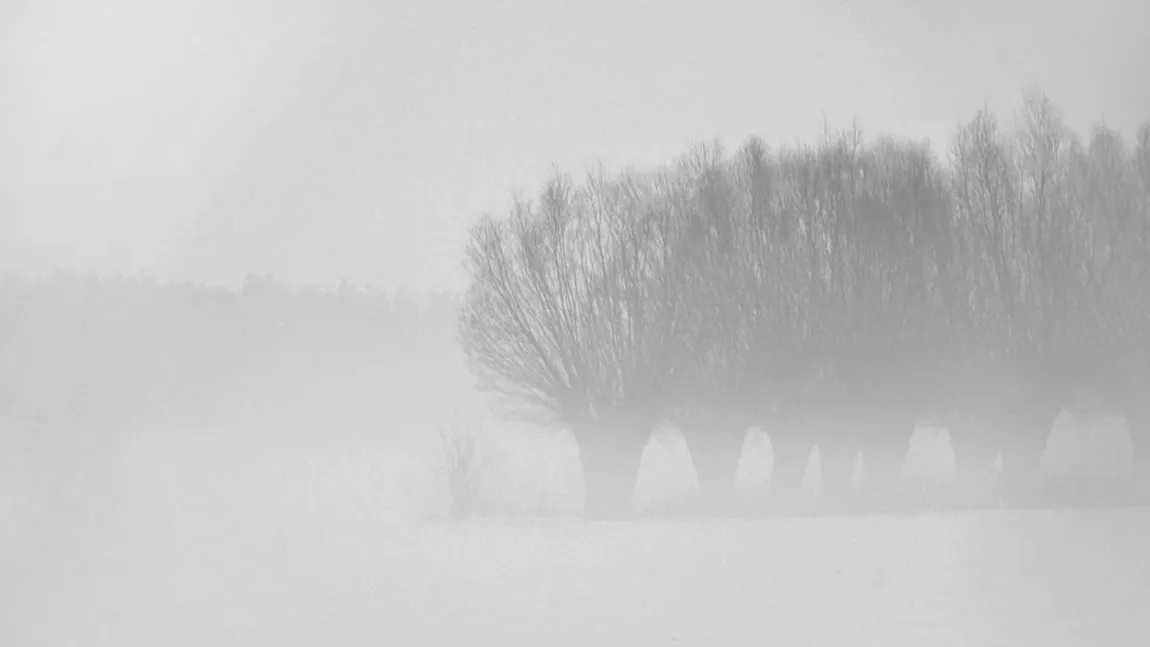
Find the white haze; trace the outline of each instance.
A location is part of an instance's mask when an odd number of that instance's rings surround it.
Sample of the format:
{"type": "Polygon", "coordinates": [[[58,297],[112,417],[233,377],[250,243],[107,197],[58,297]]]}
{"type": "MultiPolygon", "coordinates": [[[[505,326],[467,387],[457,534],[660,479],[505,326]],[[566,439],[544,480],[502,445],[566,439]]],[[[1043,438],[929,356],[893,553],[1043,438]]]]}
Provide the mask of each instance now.
{"type": "MultiPolygon", "coordinates": [[[[1146,3],[1105,0],[1051,9],[1035,0],[1000,3],[804,2],[379,2],[372,0],[7,0],[0,4],[0,270],[47,272],[63,266],[237,285],[248,272],[270,272],[292,283],[353,283],[427,290],[461,287],[460,255],[466,224],[482,210],[500,211],[516,188],[532,192],[554,162],[575,173],[595,158],[615,167],[665,162],[694,142],[719,136],[732,146],[757,132],[773,145],[806,140],[857,117],[865,131],[929,139],[940,151],[956,124],[984,105],[1008,115],[1024,85],[1039,82],[1079,132],[1101,118],[1126,135],[1150,115],[1146,3]]],[[[434,433],[457,413],[478,408],[464,364],[455,356],[437,363],[411,361],[388,374],[341,372],[322,387],[205,426],[152,411],[105,444],[79,432],[67,448],[0,418],[0,646],[516,645],[775,644],[866,645],[1142,645],[1150,631],[1150,512],[1136,509],[735,522],[645,521],[610,526],[576,521],[582,487],[573,444],[523,430],[487,429],[502,519],[453,524],[428,520],[444,511],[434,433]],[[559,518],[531,521],[511,518],[542,503],[559,518]]],[[[646,451],[635,498],[641,510],[672,510],[693,495],[694,477],[682,439],[662,434],[646,451]]],[[[1128,437],[1096,429],[1080,438],[1063,426],[1050,441],[1044,464],[1061,475],[1128,464],[1128,437]]],[[[954,464],[946,433],[927,434],[908,444],[913,478],[943,479],[954,464]]],[[[740,491],[753,497],[770,478],[769,436],[753,435],[740,464],[740,491]]],[[[57,364],[29,362],[25,379],[53,383],[57,364]]],[[[277,366],[252,366],[244,384],[275,384],[277,366]]]]}
{"type": "Polygon", "coordinates": [[[930,140],[941,155],[957,125],[985,106],[1008,117],[1026,85],[1039,83],[1078,133],[1101,120],[1129,138],[1150,115],[1150,86],[1145,81],[1147,4],[1108,0],[1050,8],[1037,0],[905,3],[785,0],[770,3],[601,0],[561,3],[430,0],[412,4],[353,0],[6,0],[0,7],[0,269],[43,271],[66,266],[236,284],[249,272],[270,272],[290,282],[335,284],[344,279],[385,289],[407,284],[419,289],[460,288],[459,259],[466,224],[481,211],[502,211],[514,189],[533,193],[554,163],[576,174],[595,159],[613,167],[664,163],[694,143],[719,137],[732,147],[756,133],[773,146],[813,140],[829,125],[930,140]]]}
{"type": "MultiPolygon", "coordinates": [[[[933,644],[1138,645],[1150,627],[1147,620],[1150,516],[1144,509],[972,513],[744,522],[645,521],[618,525],[586,524],[570,516],[578,510],[581,485],[573,445],[508,431],[492,436],[506,508],[496,519],[458,524],[433,520],[443,509],[431,442],[353,440],[236,440],[244,434],[206,438],[136,435],[100,459],[54,470],[5,455],[2,475],[0,643],[7,645],[129,645],[608,644],[745,644],[771,639],[793,644],[910,645],[933,644]],[[531,509],[545,498],[558,519],[516,520],[517,507],[531,509]]],[[[684,447],[674,436],[663,436],[648,447],[635,497],[640,508],[657,509],[691,493],[693,477],[684,447]]],[[[750,440],[739,474],[745,484],[769,473],[769,442],[750,440]]],[[[917,446],[925,466],[947,461],[945,435],[934,449],[917,446]]]]}

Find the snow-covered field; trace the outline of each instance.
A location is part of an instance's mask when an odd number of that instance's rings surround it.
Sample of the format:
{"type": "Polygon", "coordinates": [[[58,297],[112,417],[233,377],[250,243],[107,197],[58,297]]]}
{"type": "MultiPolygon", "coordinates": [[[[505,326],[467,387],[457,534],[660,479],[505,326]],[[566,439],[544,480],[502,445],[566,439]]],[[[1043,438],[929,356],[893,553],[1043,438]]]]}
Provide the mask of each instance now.
{"type": "MultiPolygon", "coordinates": [[[[569,518],[533,521],[508,519],[455,523],[427,520],[436,492],[423,448],[283,446],[273,450],[260,443],[217,445],[140,439],[86,472],[41,475],[30,465],[6,459],[0,543],[0,645],[171,646],[346,645],[884,645],[1144,645],[1150,635],[1150,509],[1102,509],[716,522],[668,521],[592,524],[569,518]]],[[[535,454],[505,445],[501,456],[521,466],[505,477],[525,498],[551,497],[561,512],[575,497],[570,451],[535,454]]],[[[681,469],[683,456],[673,441],[648,448],[637,496],[643,506],[684,489],[666,480],[681,469]]],[[[748,452],[742,472],[753,480],[754,452],[748,452]]]]}

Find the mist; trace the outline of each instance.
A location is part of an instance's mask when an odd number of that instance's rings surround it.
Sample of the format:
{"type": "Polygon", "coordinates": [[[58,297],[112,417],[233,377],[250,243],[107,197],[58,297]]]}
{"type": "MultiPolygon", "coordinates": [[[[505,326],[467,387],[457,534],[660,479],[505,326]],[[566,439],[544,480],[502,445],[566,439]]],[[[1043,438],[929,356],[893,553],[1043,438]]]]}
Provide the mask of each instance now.
{"type": "Polygon", "coordinates": [[[1081,132],[1098,120],[1130,137],[1150,104],[1138,63],[1150,55],[1138,29],[1146,15],[1137,3],[1108,1],[1047,12],[1034,2],[937,4],[912,10],[890,3],[784,2],[750,8],[729,2],[712,5],[589,2],[559,9],[530,4],[429,2],[402,8],[354,0],[174,2],[5,2],[0,33],[0,263],[7,268],[46,273],[59,266],[102,271],[146,271],[158,277],[238,285],[248,272],[268,272],[290,282],[337,285],[342,279],[383,288],[460,289],[466,279],[458,266],[467,224],[483,211],[502,212],[513,190],[532,192],[556,164],[576,174],[593,161],[613,168],[661,164],[696,142],[760,135],[772,146],[807,141],[856,121],[864,130],[929,140],[941,155],[958,123],[982,106],[1006,113],[1024,84],[1041,84],[1081,132]]]}
{"type": "MultiPolygon", "coordinates": [[[[710,466],[676,408],[697,394],[657,392],[659,416],[636,444],[621,519],[601,520],[588,512],[593,478],[576,425],[524,414],[541,401],[554,413],[587,407],[593,420],[616,401],[613,365],[566,410],[521,376],[564,363],[488,323],[526,312],[522,328],[559,347],[564,335],[543,325],[570,303],[548,298],[552,273],[520,291],[491,289],[475,260],[525,259],[550,230],[510,229],[508,213],[539,223],[557,178],[577,177],[572,194],[673,176],[713,141],[724,165],[756,136],[777,160],[834,149],[839,131],[894,136],[948,176],[972,115],[999,114],[1003,142],[1017,135],[1022,88],[1040,87],[1057,107],[1075,217],[1113,224],[1120,208],[1146,220],[1139,164],[1150,118],[1148,9],[1134,2],[1106,0],[1053,10],[1035,0],[953,3],[842,2],[702,3],[591,0],[558,7],[523,1],[384,3],[355,0],[6,1],[0,5],[0,645],[629,644],[1069,644],[1141,645],[1150,634],[1148,434],[1136,387],[1059,400],[1024,440],[1003,420],[928,412],[892,434],[884,456],[855,441],[864,414],[814,416],[821,436],[764,404],[721,462],[730,507],[709,511],[710,466]]],[[[1136,294],[1111,327],[1126,345],[1089,364],[1144,365],[1136,275],[1145,267],[1132,260],[1112,292],[1136,294]]],[[[1137,238],[1099,225],[1080,235],[1096,258],[1141,259],[1137,238]]],[[[1007,370],[990,361],[971,386],[1021,400],[1007,370]]],[[[608,307],[577,319],[588,339],[624,319],[608,307]]],[[[1003,266],[1023,265],[1036,248],[1019,243],[1003,266]]],[[[676,313],[677,320],[722,327],[723,317],[676,313]]],[[[971,277],[990,265],[971,255],[959,262],[971,277]]],[[[585,357],[611,356],[606,344],[585,343],[585,357]]],[[[697,426],[708,431],[728,422],[713,411],[697,426]]],[[[696,306],[728,283],[690,292],[696,306]]]]}

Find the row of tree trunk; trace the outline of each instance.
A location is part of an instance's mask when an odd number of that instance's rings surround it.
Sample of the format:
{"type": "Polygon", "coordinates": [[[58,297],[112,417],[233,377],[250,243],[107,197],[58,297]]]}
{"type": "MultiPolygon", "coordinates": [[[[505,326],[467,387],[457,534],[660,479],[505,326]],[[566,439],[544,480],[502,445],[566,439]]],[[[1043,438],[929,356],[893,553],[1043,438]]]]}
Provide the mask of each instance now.
{"type": "MultiPolygon", "coordinates": [[[[857,456],[862,455],[865,467],[865,492],[873,498],[894,495],[898,491],[909,438],[920,421],[910,409],[871,407],[834,414],[824,411],[805,416],[806,420],[765,419],[759,427],[768,429],[774,461],[770,481],[772,496],[781,499],[799,493],[812,451],[817,445],[822,468],[820,496],[825,500],[845,496],[850,489],[857,456]]],[[[1061,406],[1033,406],[986,412],[977,417],[951,418],[947,425],[958,473],[989,471],[996,458],[1002,456],[1002,477],[1009,482],[1036,468],[1047,439],[1061,406]]],[[[649,422],[618,420],[592,422],[573,430],[580,454],[585,482],[585,513],[593,519],[623,519],[632,515],[633,494],[642,457],[655,427],[649,422]]],[[[726,417],[706,423],[698,418],[680,429],[694,467],[698,489],[698,514],[710,517],[728,516],[737,513],[736,476],[749,429],[743,420],[726,417]]],[[[1132,425],[1145,424],[1147,406],[1125,415],[1132,425]]]]}

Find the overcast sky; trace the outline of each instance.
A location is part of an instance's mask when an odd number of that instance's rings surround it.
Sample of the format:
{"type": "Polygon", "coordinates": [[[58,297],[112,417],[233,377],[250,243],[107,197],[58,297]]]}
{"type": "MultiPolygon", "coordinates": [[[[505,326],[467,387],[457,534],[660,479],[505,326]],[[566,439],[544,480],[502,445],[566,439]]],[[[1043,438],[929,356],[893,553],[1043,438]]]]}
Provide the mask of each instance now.
{"type": "Polygon", "coordinates": [[[666,162],[696,142],[719,136],[732,148],[754,133],[774,144],[814,139],[826,117],[834,128],[857,118],[865,132],[925,137],[944,147],[956,124],[986,104],[1008,117],[1026,84],[1039,83],[1083,133],[1100,118],[1129,136],[1150,114],[1150,3],[1134,0],[1046,1],[768,0],[573,0],[568,2],[465,0],[1,0],[0,10],[0,265],[28,270],[65,266],[111,270],[144,269],[158,276],[233,283],[249,271],[273,273],[291,281],[330,283],[345,279],[389,289],[404,283],[425,290],[461,285],[460,252],[467,222],[483,211],[502,212],[515,188],[532,192],[555,162],[575,173],[597,158],[612,166],[666,162]]]}

